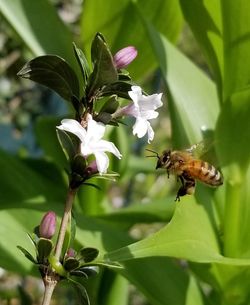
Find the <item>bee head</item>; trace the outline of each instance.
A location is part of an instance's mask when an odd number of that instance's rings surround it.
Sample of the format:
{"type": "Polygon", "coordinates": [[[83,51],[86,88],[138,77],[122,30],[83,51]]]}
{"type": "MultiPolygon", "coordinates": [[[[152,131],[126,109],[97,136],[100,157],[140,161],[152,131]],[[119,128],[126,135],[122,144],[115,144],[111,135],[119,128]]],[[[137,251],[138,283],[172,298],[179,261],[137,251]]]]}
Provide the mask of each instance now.
{"type": "Polygon", "coordinates": [[[170,150],[167,150],[163,151],[163,152],[161,156],[158,156],[158,160],[157,162],[156,169],[160,168],[164,168],[168,169],[171,161],[170,159],[171,155],[171,151],[170,150]]]}

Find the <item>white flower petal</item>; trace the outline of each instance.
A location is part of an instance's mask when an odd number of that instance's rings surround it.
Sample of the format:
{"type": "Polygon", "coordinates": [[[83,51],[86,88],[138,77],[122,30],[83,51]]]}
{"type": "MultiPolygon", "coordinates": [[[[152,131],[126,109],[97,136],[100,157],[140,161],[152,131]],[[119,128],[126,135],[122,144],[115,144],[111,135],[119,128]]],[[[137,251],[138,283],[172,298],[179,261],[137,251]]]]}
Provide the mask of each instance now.
{"type": "Polygon", "coordinates": [[[105,132],[105,125],[102,124],[93,120],[91,115],[88,115],[87,120],[87,131],[75,120],[67,119],[62,121],[60,126],[56,127],[63,130],[68,131],[76,135],[81,141],[80,147],[81,153],[84,157],[88,157],[89,155],[94,154],[96,158],[97,169],[101,175],[106,172],[109,164],[109,160],[107,155],[104,153],[107,151],[113,153],[116,157],[121,158],[121,155],[119,151],[113,143],[105,140],[101,139],[105,132]]]}
{"type": "Polygon", "coordinates": [[[133,134],[138,136],[138,138],[142,138],[147,132],[148,127],[147,125],[147,121],[143,119],[139,118],[137,118],[135,123],[133,127],[133,134]]]}
{"type": "Polygon", "coordinates": [[[85,157],[86,157],[94,153],[94,152],[93,148],[89,146],[89,143],[86,143],[86,144],[82,142],[80,146],[80,150],[82,155],[85,157]]]}
{"type": "Polygon", "coordinates": [[[112,142],[104,140],[100,140],[95,146],[95,150],[98,151],[102,152],[107,151],[113,153],[117,158],[121,159],[122,155],[121,154],[117,148],[112,142]]]}
{"type": "Polygon", "coordinates": [[[138,86],[132,86],[131,89],[133,91],[129,91],[128,93],[130,97],[133,101],[135,105],[139,105],[138,104],[139,99],[142,97],[142,89],[138,86]]]}
{"type": "Polygon", "coordinates": [[[109,159],[105,153],[103,152],[96,152],[94,153],[96,160],[97,168],[99,173],[102,174],[106,173],[107,171],[107,169],[109,165],[109,159]]]}
{"type": "Polygon", "coordinates": [[[86,142],[97,141],[101,139],[104,135],[105,131],[105,125],[100,122],[95,122],[97,121],[93,120],[91,115],[88,115],[88,119],[87,120],[88,124],[87,129],[87,135],[85,140],[86,142]]]}
{"type": "Polygon", "coordinates": [[[135,107],[133,108],[129,105],[126,110],[128,115],[132,115],[137,119],[133,127],[133,134],[138,136],[140,138],[144,136],[147,132],[148,140],[149,143],[154,137],[154,132],[148,120],[157,118],[159,114],[155,110],[163,105],[161,99],[163,93],[146,96],[142,94],[142,89],[138,86],[131,86],[132,91],[127,92],[133,101],[135,107]]]}
{"type": "Polygon", "coordinates": [[[60,126],[57,126],[57,128],[62,130],[70,132],[74,134],[75,134],[83,143],[86,135],[86,131],[81,125],[78,121],[71,119],[63,119],[60,126]]]}
{"type": "Polygon", "coordinates": [[[140,113],[140,117],[146,120],[149,120],[154,119],[158,117],[159,113],[153,110],[148,110],[150,111],[143,111],[140,113]]]}
{"type": "Polygon", "coordinates": [[[154,132],[149,122],[147,122],[148,124],[148,128],[147,132],[148,136],[148,143],[149,143],[153,140],[154,136],[154,132]]]}
{"type": "Polygon", "coordinates": [[[141,110],[155,110],[163,105],[162,101],[161,100],[162,94],[152,94],[154,95],[146,96],[142,96],[142,97],[139,102],[139,105],[141,110]]]}

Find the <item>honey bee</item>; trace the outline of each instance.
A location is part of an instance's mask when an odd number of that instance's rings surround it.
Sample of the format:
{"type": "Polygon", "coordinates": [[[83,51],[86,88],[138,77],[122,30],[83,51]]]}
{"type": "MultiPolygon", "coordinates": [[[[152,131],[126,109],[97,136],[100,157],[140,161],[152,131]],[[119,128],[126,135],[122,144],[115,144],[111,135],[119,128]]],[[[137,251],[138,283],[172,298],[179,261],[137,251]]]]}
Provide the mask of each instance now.
{"type": "MultiPolygon", "coordinates": [[[[177,151],[166,150],[160,155],[156,152],[151,150],[147,150],[153,152],[158,159],[156,166],[156,169],[163,168],[167,170],[168,178],[170,173],[175,174],[180,181],[181,182],[181,186],[178,191],[175,201],[180,201],[180,197],[189,194],[189,195],[194,194],[196,181],[197,179],[207,185],[211,186],[216,187],[223,184],[223,178],[220,172],[212,165],[205,161],[195,158],[192,153],[192,147],[190,149],[183,151],[177,151]]],[[[192,146],[194,147],[197,145],[192,146]]]]}

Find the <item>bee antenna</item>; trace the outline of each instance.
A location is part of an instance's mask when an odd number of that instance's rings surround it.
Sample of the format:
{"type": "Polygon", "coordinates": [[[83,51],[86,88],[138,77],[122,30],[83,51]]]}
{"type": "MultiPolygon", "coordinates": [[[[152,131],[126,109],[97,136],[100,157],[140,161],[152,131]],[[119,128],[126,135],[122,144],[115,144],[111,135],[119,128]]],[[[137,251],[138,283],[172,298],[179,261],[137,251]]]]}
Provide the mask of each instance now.
{"type": "Polygon", "coordinates": [[[148,157],[155,157],[159,159],[160,158],[158,153],[156,151],[149,149],[145,149],[148,151],[154,153],[154,155],[145,156],[148,157]]]}

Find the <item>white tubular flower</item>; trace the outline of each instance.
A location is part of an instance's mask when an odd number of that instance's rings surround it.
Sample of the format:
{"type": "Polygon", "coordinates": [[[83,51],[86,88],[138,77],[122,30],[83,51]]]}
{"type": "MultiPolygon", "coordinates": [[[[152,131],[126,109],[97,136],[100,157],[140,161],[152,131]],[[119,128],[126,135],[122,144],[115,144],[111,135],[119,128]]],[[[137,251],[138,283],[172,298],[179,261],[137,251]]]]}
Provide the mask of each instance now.
{"type": "Polygon", "coordinates": [[[114,154],[117,158],[121,159],[122,156],[119,151],[113,143],[109,141],[101,140],[104,135],[105,131],[105,125],[92,119],[92,117],[89,113],[87,120],[88,124],[86,130],[78,121],[71,119],[65,119],[61,121],[61,125],[56,128],[75,134],[80,140],[81,144],[80,149],[81,153],[84,157],[88,157],[89,155],[94,154],[96,161],[98,172],[102,174],[106,173],[109,165],[109,159],[105,152],[110,152],[114,154]]]}
{"type": "Polygon", "coordinates": [[[133,134],[138,136],[138,138],[142,138],[147,132],[148,143],[153,140],[154,136],[154,132],[150,124],[149,120],[157,118],[159,114],[155,110],[163,105],[161,99],[163,93],[146,96],[142,94],[142,89],[138,86],[132,86],[130,91],[128,93],[133,102],[133,103],[123,108],[120,113],[132,116],[136,118],[136,121],[133,127],[133,134]]]}

